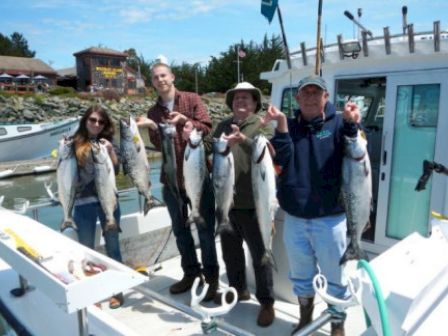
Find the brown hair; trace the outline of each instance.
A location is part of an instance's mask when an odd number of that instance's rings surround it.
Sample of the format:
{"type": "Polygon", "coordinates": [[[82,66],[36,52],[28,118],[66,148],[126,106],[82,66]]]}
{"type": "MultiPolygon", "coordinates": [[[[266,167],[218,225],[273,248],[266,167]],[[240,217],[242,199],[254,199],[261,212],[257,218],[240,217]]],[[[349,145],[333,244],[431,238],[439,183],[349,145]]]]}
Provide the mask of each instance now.
{"type": "Polygon", "coordinates": [[[83,167],[84,166],[91,151],[91,145],[88,131],[86,125],[89,117],[94,113],[99,114],[104,122],[104,126],[97,138],[103,138],[112,141],[114,133],[114,126],[111,118],[107,112],[102,106],[94,105],[88,108],[82,117],[78,128],[74,135],[75,152],[77,160],[79,165],[83,167]]]}

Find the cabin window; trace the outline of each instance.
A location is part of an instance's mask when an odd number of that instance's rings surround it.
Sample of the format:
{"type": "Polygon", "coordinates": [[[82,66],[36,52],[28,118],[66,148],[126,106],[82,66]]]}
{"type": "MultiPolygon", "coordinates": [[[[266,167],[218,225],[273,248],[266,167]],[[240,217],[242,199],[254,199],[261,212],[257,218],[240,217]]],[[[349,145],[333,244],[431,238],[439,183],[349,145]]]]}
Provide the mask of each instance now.
{"type": "Polygon", "coordinates": [[[295,98],[295,97],[297,93],[297,87],[288,87],[283,90],[282,94],[281,107],[281,111],[288,116],[292,116],[293,112],[291,111],[296,110],[300,107],[299,106],[295,98]]]}
{"type": "Polygon", "coordinates": [[[373,102],[373,97],[369,96],[361,95],[341,94],[337,94],[336,105],[336,110],[342,113],[344,110],[345,103],[349,101],[353,102],[357,105],[360,110],[362,118],[362,121],[365,122],[367,118],[368,114],[373,102]]]}
{"type": "Polygon", "coordinates": [[[0,136],[2,136],[7,134],[7,130],[5,128],[1,127],[0,130],[0,136]]]}
{"type": "Polygon", "coordinates": [[[23,132],[30,131],[32,128],[29,126],[19,126],[18,128],[17,126],[17,131],[19,132],[23,132]]]}
{"type": "Polygon", "coordinates": [[[439,84],[428,84],[426,85],[420,85],[410,86],[402,93],[409,93],[409,103],[411,108],[409,109],[408,120],[411,127],[436,127],[437,123],[439,105],[440,88],[439,84]]]}

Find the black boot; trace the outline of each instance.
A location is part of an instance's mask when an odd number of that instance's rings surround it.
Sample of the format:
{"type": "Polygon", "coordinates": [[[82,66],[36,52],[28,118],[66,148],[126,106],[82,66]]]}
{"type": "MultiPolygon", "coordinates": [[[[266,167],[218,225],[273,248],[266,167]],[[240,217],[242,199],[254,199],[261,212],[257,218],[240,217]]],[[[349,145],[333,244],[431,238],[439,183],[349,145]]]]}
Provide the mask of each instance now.
{"type": "Polygon", "coordinates": [[[205,277],[206,279],[206,281],[209,286],[206,295],[203,300],[203,301],[207,302],[212,300],[215,298],[219,285],[219,278],[216,276],[212,277],[205,277]]]}
{"type": "Polygon", "coordinates": [[[291,334],[292,335],[293,335],[298,331],[310,323],[311,323],[314,309],[314,295],[313,297],[307,298],[298,297],[298,301],[300,306],[300,318],[299,323],[294,329],[291,334]]]}
{"type": "Polygon", "coordinates": [[[337,323],[331,323],[331,336],[345,336],[344,322],[339,322],[337,323]]]}

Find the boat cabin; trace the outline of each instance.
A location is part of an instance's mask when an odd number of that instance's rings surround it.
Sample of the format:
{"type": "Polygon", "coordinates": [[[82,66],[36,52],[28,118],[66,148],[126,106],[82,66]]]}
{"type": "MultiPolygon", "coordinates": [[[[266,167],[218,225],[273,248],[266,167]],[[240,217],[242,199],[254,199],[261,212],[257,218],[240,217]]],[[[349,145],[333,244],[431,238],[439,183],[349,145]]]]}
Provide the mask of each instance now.
{"type": "MultiPolygon", "coordinates": [[[[373,189],[373,207],[371,215],[371,228],[363,234],[364,249],[377,255],[415,231],[425,236],[429,236],[431,210],[448,215],[448,188],[446,178],[435,173],[424,191],[416,192],[415,187],[421,174],[424,159],[448,165],[447,139],[448,122],[448,32],[440,31],[440,22],[436,21],[432,32],[414,33],[412,25],[407,26],[404,33],[391,36],[388,27],[384,28],[384,36],[372,37],[363,31],[361,40],[345,41],[340,34],[337,38],[338,42],[321,48],[321,75],[327,82],[330,100],[340,112],[348,100],[357,103],[362,113],[362,126],[368,138],[368,148],[372,167],[373,189]]],[[[273,104],[289,115],[298,107],[295,98],[298,80],[315,72],[316,48],[306,49],[303,42],[300,49],[291,53],[291,70],[287,65],[287,61],[282,59],[275,62],[271,71],[262,73],[261,78],[269,81],[272,85],[271,99],[273,104]]]]}

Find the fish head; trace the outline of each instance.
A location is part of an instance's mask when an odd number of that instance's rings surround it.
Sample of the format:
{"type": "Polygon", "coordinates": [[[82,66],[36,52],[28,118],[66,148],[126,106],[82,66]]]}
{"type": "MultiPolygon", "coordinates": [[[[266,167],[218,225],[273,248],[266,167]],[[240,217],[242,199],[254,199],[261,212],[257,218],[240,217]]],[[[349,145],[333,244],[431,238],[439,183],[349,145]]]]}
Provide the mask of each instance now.
{"type": "Polygon", "coordinates": [[[214,153],[218,153],[220,154],[226,152],[226,151],[228,148],[228,142],[224,137],[224,133],[223,133],[220,138],[214,138],[213,141],[213,149],[214,153]]]}
{"type": "Polygon", "coordinates": [[[159,123],[159,127],[164,136],[172,138],[174,138],[176,132],[176,128],[174,125],[167,123],[159,123]]]}
{"type": "Polygon", "coordinates": [[[202,136],[203,132],[201,131],[199,131],[195,128],[194,127],[192,131],[190,134],[189,139],[189,143],[193,145],[193,146],[197,146],[202,140],[202,136]]]}
{"type": "Polygon", "coordinates": [[[66,159],[72,156],[74,152],[73,139],[65,136],[59,141],[58,155],[59,159],[66,159]]]}
{"type": "Polygon", "coordinates": [[[355,159],[359,159],[363,157],[366,153],[367,151],[367,141],[365,136],[363,132],[358,131],[357,135],[354,137],[349,137],[345,136],[344,139],[345,144],[344,149],[345,155],[348,157],[355,159]]]}
{"type": "Polygon", "coordinates": [[[131,124],[130,120],[130,116],[129,116],[125,118],[120,118],[119,122],[120,128],[120,134],[121,138],[127,138],[131,137],[131,129],[130,124],[131,124]]]}
{"type": "Polygon", "coordinates": [[[254,137],[252,147],[252,158],[253,162],[257,163],[261,162],[266,152],[267,144],[268,142],[266,138],[263,134],[259,134],[254,137]]]}

